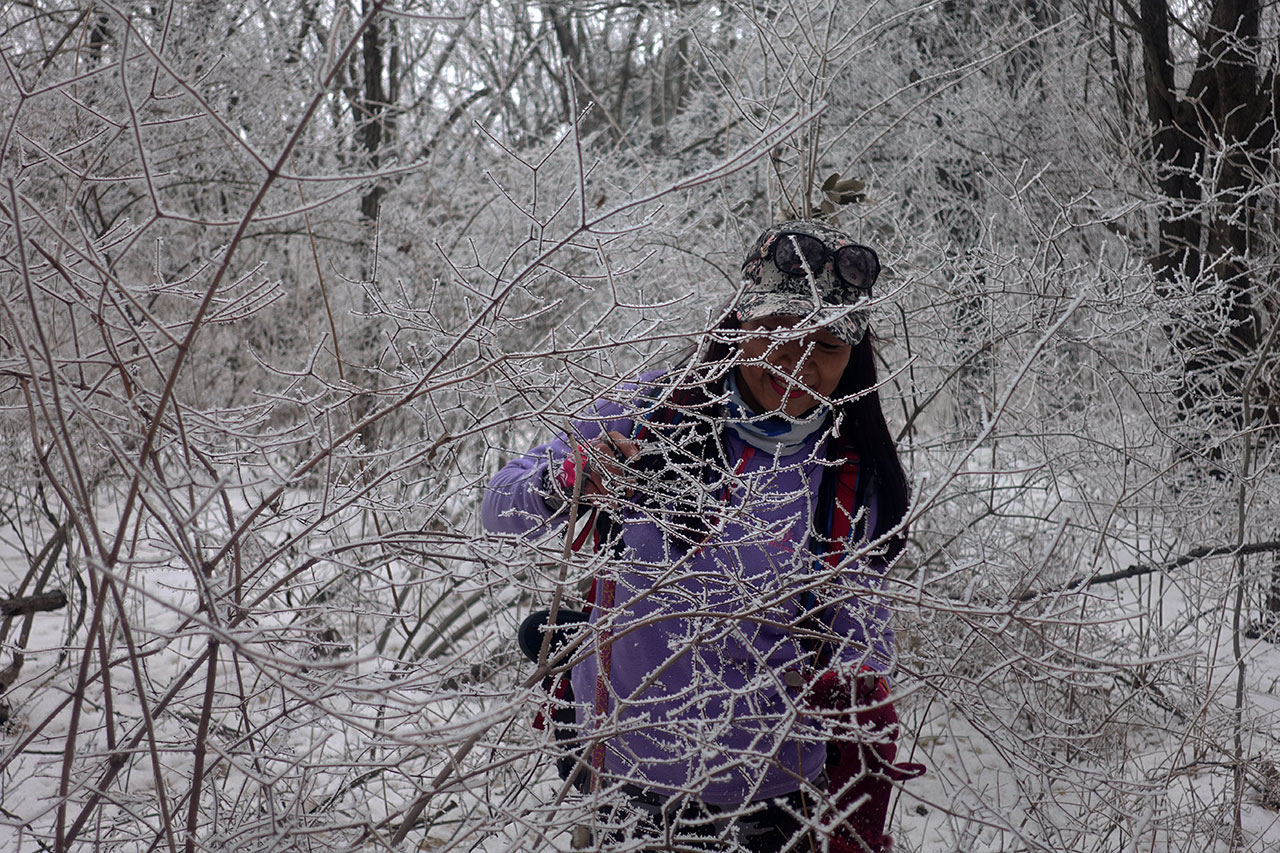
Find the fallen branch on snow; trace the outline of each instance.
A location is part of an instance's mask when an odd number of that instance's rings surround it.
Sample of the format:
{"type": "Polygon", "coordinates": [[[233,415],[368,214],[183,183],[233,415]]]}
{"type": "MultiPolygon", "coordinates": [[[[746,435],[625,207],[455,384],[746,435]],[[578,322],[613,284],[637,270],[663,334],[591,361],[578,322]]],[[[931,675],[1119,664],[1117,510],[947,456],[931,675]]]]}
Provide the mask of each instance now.
{"type": "Polygon", "coordinates": [[[1093,586],[1151,574],[1168,572],[1203,558],[1280,551],[1280,541],[1269,541],[1234,546],[1204,546],[1196,548],[1174,561],[1157,565],[1136,565],[1122,570],[1079,578],[1062,585],[1040,590],[1028,591],[1018,597],[1018,601],[1028,601],[1047,596],[1084,589],[1093,586]]]}

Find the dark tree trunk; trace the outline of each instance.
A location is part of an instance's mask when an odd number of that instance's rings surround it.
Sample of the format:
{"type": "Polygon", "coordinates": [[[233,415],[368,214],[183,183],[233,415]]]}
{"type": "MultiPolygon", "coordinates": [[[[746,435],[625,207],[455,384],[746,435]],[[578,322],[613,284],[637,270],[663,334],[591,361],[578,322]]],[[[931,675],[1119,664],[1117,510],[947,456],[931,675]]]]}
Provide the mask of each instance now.
{"type": "Polygon", "coordinates": [[[1172,324],[1165,330],[1185,361],[1179,402],[1184,415],[1205,410],[1205,401],[1213,400],[1213,415],[1240,428],[1256,422],[1257,412],[1244,412],[1238,404],[1261,339],[1256,299],[1261,284],[1247,265],[1256,218],[1269,214],[1259,208],[1259,189],[1272,178],[1270,156],[1276,142],[1274,69],[1260,69],[1264,52],[1260,37],[1261,10],[1257,0],[1216,0],[1199,36],[1199,53],[1185,94],[1176,89],[1174,54],[1169,34],[1176,25],[1167,0],[1140,0],[1135,26],[1142,40],[1145,88],[1155,182],[1164,200],[1151,264],[1162,296],[1180,294],[1190,282],[1200,293],[1211,294],[1227,321],[1225,334],[1215,334],[1201,316],[1172,324]]]}
{"type": "MultiPolygon", "coordinates": [[[[383,83],[386,60],[384,52],[383,22],[376,17],[369,23],[362,36],[363,92],[361,115],[357,118],[363,122],[362,135],[362,144],[372,171],[376,171],[381,163],[381,152],[387,136],[385,123],[388,106],[388,99],[383,83]]],[[[386,189],[376,181],[361,198],[361,212],[363,217],[370,221],[376,220],[379,206],[386,189]]],[[[371,3],[366,0],[364,10],[367,15],[371,3]]]]}

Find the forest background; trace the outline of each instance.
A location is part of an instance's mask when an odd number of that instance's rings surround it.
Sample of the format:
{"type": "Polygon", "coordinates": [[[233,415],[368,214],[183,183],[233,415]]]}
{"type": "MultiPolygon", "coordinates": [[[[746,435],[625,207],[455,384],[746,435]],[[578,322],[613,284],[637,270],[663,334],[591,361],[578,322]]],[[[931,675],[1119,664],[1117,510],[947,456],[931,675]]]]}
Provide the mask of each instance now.
{"type": "Polygon", "coordinates": [[[511,639],[521,617],[560,590],[570,602],[597,564],[555,541],[515,542],[482,534],[476,517],[483,483],[501,464],[644,365],[668,362],[732,298],[744,246],[777,216],[827,214],[880,253],[885,266],[874,309],[887,410],[912,482],[911,542],[889,587],[902,644],[897,683],[907,751],[931,771],[898,795],[894,829],[902,851],[1265,851],[1280,845],[1280,659],[1274,648],[1280,604],[1280,274],[1277,82],[1280,6],[1242,0],[1140,0],[633,2],[53,2],[24,0],[0,6],[0,534],[0,711],[0,850],[562,849],[591,804],[562,791],[537,730],[538,677],[511,639]]]}

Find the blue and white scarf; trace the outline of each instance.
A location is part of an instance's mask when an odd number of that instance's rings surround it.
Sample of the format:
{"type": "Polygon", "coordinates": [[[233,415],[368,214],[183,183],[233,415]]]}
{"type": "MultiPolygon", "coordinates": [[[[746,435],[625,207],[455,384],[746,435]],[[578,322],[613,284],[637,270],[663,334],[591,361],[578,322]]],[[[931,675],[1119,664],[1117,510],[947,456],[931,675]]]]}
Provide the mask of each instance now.
{"type": "Polygon", "coordinates": [[[802,450],[814,435],[828,425],[831,407],[821,403],[799,418],[781,412],[767,415],[756,413],[742,397],[737,380],[737,369],[728,372],[726,384],[726,426],[733,431],[745,442],[759,450],[777,458],[802,450]]]}

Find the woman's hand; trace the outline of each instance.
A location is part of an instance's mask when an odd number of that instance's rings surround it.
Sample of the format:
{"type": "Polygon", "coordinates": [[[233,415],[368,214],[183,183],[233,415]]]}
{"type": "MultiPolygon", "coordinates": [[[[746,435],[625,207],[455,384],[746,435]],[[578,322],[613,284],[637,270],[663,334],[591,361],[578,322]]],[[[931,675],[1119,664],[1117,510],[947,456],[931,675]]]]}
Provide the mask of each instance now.
{"type": "Polygon", "coordinates": [[[638,445],[619,431],[610,431],[587,443],[578,446],[576,452],[567,459],[559,482],[567,495],[572,495],[576,478],[585,473],[581,493],[584,497],[615,493],[621,485],[624,496],[628,496],[635,490],[626,484],[626,463],[640,451],[638,445]]]}

